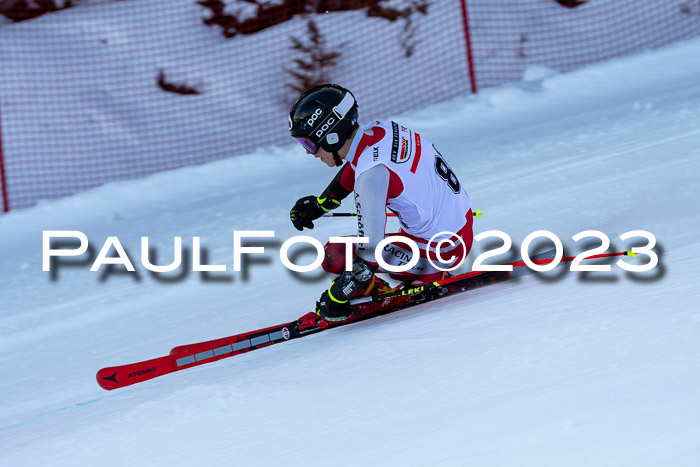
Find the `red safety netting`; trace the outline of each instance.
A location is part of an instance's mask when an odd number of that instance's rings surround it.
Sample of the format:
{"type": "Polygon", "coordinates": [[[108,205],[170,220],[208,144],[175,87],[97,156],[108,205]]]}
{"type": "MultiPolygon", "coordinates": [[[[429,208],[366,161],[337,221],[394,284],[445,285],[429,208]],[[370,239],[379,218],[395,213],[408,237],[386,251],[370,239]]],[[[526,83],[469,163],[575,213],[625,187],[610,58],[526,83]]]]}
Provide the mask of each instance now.
{"type": "Polygon", "coordinates": [[[298,92],[291,88],[321,80],[333,81],[352,89],[360,104],[361,120],[384,117],[520,78],[530,65],[542,65],[561,71],[644,48],[661,46],[700,33],[700,2],[693,0],[593,0],[571,9],[554,0],[271,0],[259,9],[250,2],[206,0],[152,0],[148,2],[96,2],[77,6],[31,20],[0,26],[0,185],[4,211],[33,205],[37,200],[61,197],[111,181],[204,162],[290,142],[287,132],[287,110],[298,92]],[[314,46],[317,61],[305,70],[294,59],[308,63],[314,46]],[[308,50],[295,49],[293,37],[308,50]],[[326,61],[321,73],[319,51],[326,61]]]}
{"type": "Polygon", "coordinates": [[[531,65],[544,65],[560,72],[568,71],[587,64],[647,48],[659,47],[681,39],[700,34],[700,2],[683,0],[592,0],[573,8],[565,8],[555,1],[531,0],[468,0],[468,6],[476,82],[478,88],[492,86],[511,81],[522,79],[524,70],[531,65]]]}

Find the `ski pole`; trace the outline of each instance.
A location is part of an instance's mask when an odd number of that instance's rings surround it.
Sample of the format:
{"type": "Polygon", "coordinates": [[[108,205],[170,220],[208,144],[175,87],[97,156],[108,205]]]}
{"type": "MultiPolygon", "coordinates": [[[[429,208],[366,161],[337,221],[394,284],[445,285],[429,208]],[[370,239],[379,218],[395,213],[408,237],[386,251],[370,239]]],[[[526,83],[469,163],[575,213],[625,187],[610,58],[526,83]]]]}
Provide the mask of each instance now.
{"type": "MultiPolygon", "coordinates": [[[[356,217],[358,213],[350,212],[346,212],[338,213],[330,212],[322,215],[321,217],[356,217]]],[[[484,213],[480,210],[473,211],[473,216],[476,218],[481,218],[484,213]]],[[[396,214],[391,212],[386,215],[392,217],[396,217],[396,214]]]]}

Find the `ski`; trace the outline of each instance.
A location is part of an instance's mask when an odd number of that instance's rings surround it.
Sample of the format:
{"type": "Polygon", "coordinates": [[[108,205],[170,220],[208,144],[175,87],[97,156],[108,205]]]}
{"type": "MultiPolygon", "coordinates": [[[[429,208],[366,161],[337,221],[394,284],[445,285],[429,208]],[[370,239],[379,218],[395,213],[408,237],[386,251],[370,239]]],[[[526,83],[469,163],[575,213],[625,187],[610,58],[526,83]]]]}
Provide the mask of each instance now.
{"type": "MultiPolygon", "coordinates": [[[[336,327],[345,325],[392,311],[398,311],[399,307],[389,310],[384,301],[394,299],[394,297],[385,297],[376,303],[383,304],[382,310],[371,313],[354,313],[347,321],[328,323],[313,312],[308,313],[294,321],[266,328],[203,342],[174,347],[168,355],[154,359],[100,369],[96,376],[98,384],[107,391],[135,384],[181,370],[241,354],[336,327]]],[[[401,309],[414,304],[423,303],[435,297],[429,297],[425,289],[416,288],[403,291],[403,296],[411,299],[401,309]]],[[[459,282],[459,291],[476,288],[485,282],[485,278],[493,276],[493,273],[482,273],[470,276],[459,282]]],[[[498,278],[503,279],[508,278],[508,273],[500,273],[498,278]]],[[[496,275],[491,280],[496,282],[496,275]]]]}
{"type": "MultiPolygon", "coordinates": [[[[348,320],[340,322],[327,322],[313,312],[307,313],[295,321],[217,339],[175,347],[165,356],[139,362],[100,369],[96,375],[97,382],[104,389],[111,390],[135,384],[168,374],[302,337],[329,329],[390,313],[440,298],[500,282],[534,272],[522,261],[507,264],[513,266],[513,272],[499,271],[479,271],[467,273],[424,285],[410,288],[402,288],[386,294],[361,298],[351,301],[355,310],[348,320]]],[[[548,264],[554,256],[553,250],[531,258],[535,264],[548,264]]],[[[620,252],[592,256],[585,259],[627,255],[631,252],[620,252]]],[[[573,261],[574,257],[565,257],[560,261],[567,262],[573,261]]]]}
{"type": "Polygon", "coordinates": [[[279,325],[205,342],[184,346],[179,352],[177,348],[173,349],[169,355],[149,360],[118,366],[103,368],[97,372],[97,382],[104,389],[111,390],[149,380],[167,374],[265,347],[294,338],[302,336],[294,322],[279,325]]]}

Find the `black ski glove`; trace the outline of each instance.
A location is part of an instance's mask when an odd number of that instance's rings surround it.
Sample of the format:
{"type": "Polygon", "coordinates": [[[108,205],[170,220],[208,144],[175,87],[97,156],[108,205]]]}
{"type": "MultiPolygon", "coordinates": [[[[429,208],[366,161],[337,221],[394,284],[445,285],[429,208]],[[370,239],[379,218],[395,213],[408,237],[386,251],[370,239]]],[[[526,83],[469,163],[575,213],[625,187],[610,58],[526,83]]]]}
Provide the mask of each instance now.
{"type": "Polygon", "coordinates": [[[314,228],[313,220],[320,218],[324,214],[329,211],[336,208],[340,205],[340,201],[330,195],[324,199],[320,199],[315,196],[307,196],[298,200],[290,212],[290,218],[294,226],[297,230],[302,231],[304,227],[310,229],[314,228]]]}

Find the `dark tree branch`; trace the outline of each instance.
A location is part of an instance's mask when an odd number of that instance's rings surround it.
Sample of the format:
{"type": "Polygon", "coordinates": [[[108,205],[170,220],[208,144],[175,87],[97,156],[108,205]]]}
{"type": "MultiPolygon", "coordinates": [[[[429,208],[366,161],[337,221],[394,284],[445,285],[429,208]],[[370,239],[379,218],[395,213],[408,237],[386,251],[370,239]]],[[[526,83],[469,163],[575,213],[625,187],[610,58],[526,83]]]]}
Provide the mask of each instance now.
{"type": "Polygon", "coordinates": [[[565,7],[570,8],[575,8],[585,3],[587,1],[585,0],[555,0],[556,2],[565,7]]]}
{"type": "Polygon", "coordinates": [[[34,0],[31,4],[26,0],[17,0],[0,12],[3,15],[14,22],[20,22],[38,17],[50,12],[53,12],[69,8],[73,6],[73,0],[65,0],[60,7],[54,0],[34,0]]]}
{"type": "Polygon", "coordinates": [[[342,11],[349,11],[366,9],[367,16],[383,18],[393,22],[399,19],[408,19],[415,12],[422,14],[427,14],[428,0],[414,0],[411,5],[401,9],[382,6],[383,0],[284,0],[283,2],[270,4],[264,3],[259,0],[241,0],[257,7],[256,16],[240,20],[238,16],[226,13],[225,9],[226,5],[222,0],[197,0],[198,4],[210,10],[211,16],[203,20],[205,24],[210,26],[215,24],[220,26],[225,37],[230,38],[240,34],[251,34],[288,21],[298,15],[342,11]]]}
{"type": "Polygon", "coordinates": [[[158,75],[157,82],[158,86],[165,91],[168,92],[184,95],[197,95],[201,93],[195,88],[188,86],[184,84],[178,83],[171,83],[166,80],[165,74],[163,70],[160,70],[158,75]]]}
{"type": "Polygon", "coordinates": [[[307,22],[307,30],[308,42],[305,42],[298,38],[292,36],[290,39],[292,43],[291,49],[301,52],[305,55],[303,58],[296,58],[293,61],[297,69],[285,69],[294,78],[296,82],[287,86],[299,93],[311,88],[329,81],[328,74],[328,69],[336,65],[341,55],[339,51],[328,51],[325,41],[317,25],[312,19],[307,22]]]}

